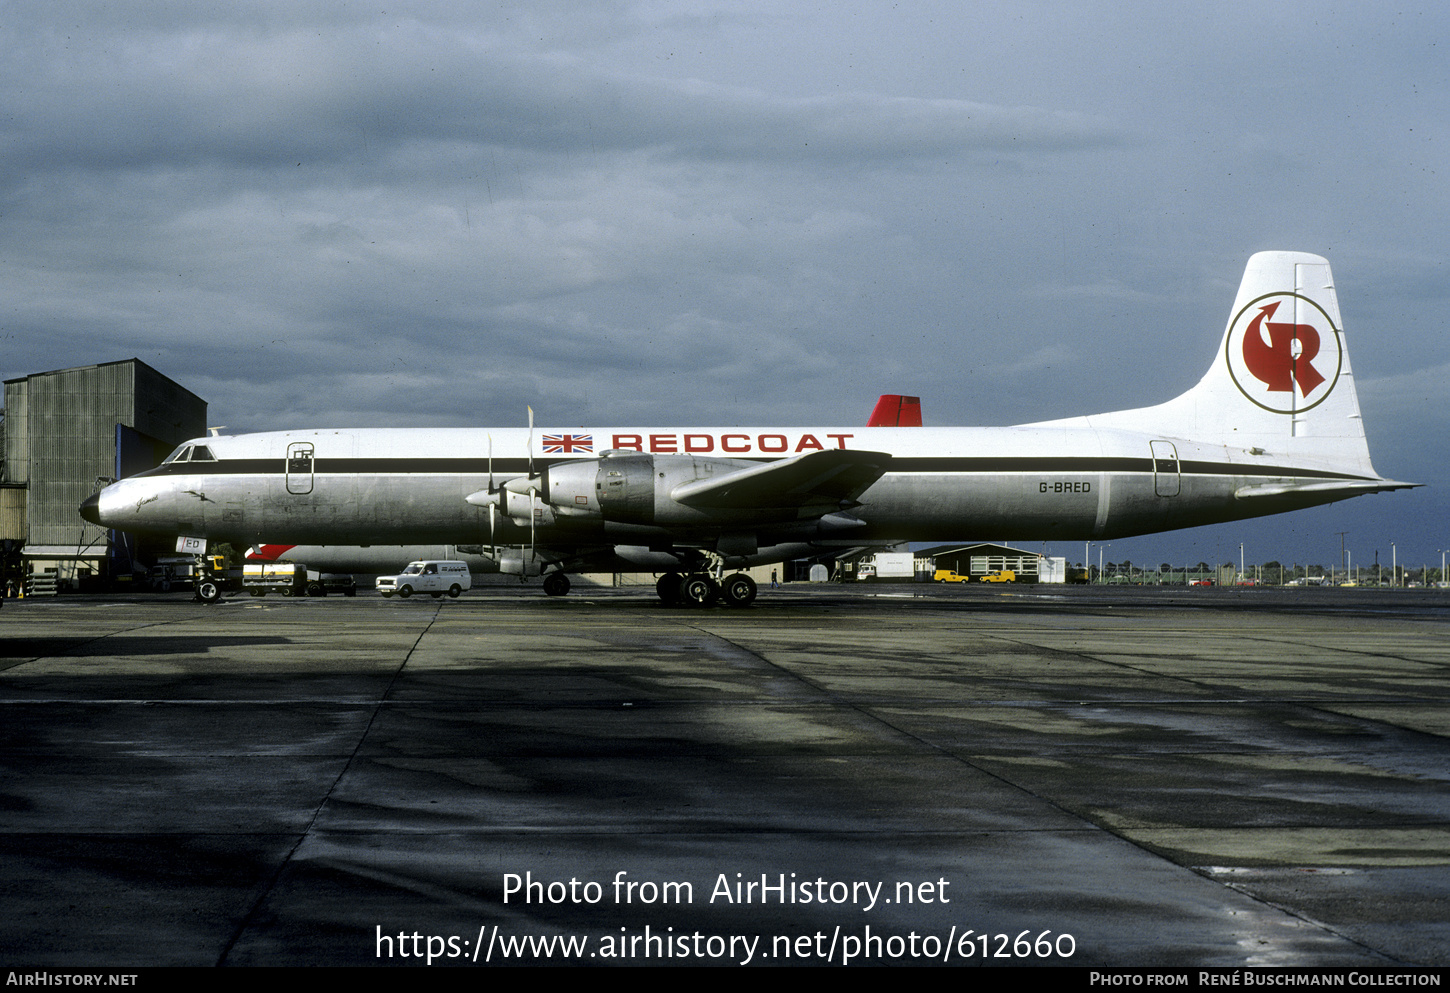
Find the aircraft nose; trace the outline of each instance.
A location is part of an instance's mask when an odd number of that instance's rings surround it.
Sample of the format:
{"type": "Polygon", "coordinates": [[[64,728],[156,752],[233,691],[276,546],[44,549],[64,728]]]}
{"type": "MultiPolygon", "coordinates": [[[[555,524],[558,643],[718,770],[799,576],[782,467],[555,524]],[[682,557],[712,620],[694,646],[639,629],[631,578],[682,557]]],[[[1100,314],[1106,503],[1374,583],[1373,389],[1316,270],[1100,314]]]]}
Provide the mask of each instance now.
{"type": "Polygon", "coordinates": [[[80,505],[79,510],[80,515],[87,521],[93,524],[102,525],[99,508],[99,494],[94,494],[89,497],[80,505]]]}

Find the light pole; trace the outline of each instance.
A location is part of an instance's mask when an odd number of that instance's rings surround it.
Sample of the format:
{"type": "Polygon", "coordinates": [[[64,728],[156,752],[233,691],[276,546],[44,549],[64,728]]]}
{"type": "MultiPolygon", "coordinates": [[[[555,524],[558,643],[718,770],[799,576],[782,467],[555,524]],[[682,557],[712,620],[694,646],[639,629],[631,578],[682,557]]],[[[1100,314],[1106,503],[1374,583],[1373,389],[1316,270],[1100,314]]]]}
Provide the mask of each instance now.
{"type": "Polygon", "coordinates": [[[1397,555],[1395,542],[1391,541],[1392,553],[1392,587],[1398,588],[1397,565],[1397,555]]]}

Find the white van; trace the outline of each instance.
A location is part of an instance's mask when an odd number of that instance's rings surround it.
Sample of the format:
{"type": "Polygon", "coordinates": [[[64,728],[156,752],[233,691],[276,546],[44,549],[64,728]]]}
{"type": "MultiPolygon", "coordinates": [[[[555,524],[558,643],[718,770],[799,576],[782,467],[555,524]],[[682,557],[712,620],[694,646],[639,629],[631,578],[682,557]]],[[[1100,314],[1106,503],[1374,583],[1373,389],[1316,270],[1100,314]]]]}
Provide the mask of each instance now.
{"type": "Polygon", "coordinates": [[[376,589],[386,598],[396,595],[406,598],[415,593],[428,593],[436,599],[445,593],[455,598],[472,586],[471,574],[467,564],[461,561],[416,561],[411,563],[400,573],[394,576],[379,576],[376,580],[376,589]]]}

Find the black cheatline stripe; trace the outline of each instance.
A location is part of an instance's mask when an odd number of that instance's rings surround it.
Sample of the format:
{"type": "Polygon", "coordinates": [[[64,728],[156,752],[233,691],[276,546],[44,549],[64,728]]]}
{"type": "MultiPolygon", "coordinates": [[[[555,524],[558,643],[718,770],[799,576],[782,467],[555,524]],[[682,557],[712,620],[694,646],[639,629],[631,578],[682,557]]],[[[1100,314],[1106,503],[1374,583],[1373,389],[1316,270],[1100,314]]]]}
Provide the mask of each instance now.
{"type": "MultiPolygon", "coordinates": [[[[1090,474],[1107,473],[1153,473],[1155,461],[1148,457],[996,457],[992,458],[914,457],[892,458],[887,473],[983,474],[988,473],[1090,474]]],[[[461,475],[486,476],[490,470],[488,458],[316,458],[311,470],[318,474],[403,475],[461,475]]],[[[1297,467],[1193,461],[1181,461],[1179,470],[1186,475],[1210,475],[1358,480],[1374,481],[1375,477],[1297,467]]],[[[285,459],[228,459],[212,462],[173,462],[137,475],[281,475],[285,459]]],[[[493,471],[503,476],[527,472],[528,459],[493,459],[493,471]]],[[[535,470],[563,462],[580,461],[578,457],[534,460],[535,470]]],[[[773,461],[756,457],[738,461],[773,461]]]]}

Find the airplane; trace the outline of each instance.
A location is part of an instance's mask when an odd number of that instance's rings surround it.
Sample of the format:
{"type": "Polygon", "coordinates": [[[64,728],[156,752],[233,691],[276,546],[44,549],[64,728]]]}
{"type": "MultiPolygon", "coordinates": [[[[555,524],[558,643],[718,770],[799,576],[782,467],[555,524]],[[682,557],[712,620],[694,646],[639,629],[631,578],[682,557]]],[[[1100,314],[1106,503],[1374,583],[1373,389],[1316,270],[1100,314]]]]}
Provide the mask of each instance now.
{"type": "Polygon", "coordinates": [[[1215,359],[1196,387],[1157,406],[1003,427],[573,428],[529,429],[366,429],[302,430],[198,438],[181,445],[158,467],[115,482],[85,501],[79,512],[90,522],[127,532],[233,543],[352,544],[363,534],[377,543],[477,545],[506,573],[542,577],[546,594],[568,593],[568,573],[587,570],[661,572],[655,588],[663,603],[746,605],[755,599],[755,582],[735,569],[865,545],[958,539],[965,531],[1010,540],[1102,540],[1267,515],[1415,485],[1379,477],[1371,465],[1329,264],[1322,256],[1293,252],[1262,252],[1251,256],[1215,359]]]}
{"type": "MultiPolygon", "coordinates": [[[[311,569],[327,573],[368,573],[379,574],[395,572],[408,562],[423,560],[463,560],[474,574],[498,572],[498,563],[486,555],[482,546],[469,544],[413,546],[387,545],[295,545],[275,543],[261,543],[250,547],[243,556],[247,562],[272,562],[287,561],[305,564],[311,569]]],[[[920,397],[885,393],[880,396],[867,421],[867,427],[902,426],[922,426],[920,397]]]]}

